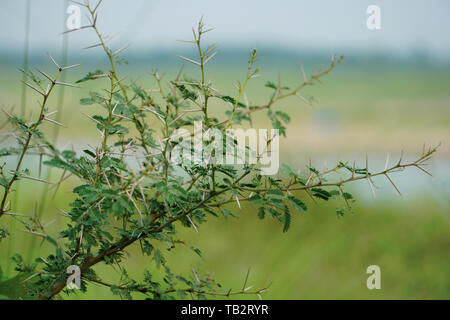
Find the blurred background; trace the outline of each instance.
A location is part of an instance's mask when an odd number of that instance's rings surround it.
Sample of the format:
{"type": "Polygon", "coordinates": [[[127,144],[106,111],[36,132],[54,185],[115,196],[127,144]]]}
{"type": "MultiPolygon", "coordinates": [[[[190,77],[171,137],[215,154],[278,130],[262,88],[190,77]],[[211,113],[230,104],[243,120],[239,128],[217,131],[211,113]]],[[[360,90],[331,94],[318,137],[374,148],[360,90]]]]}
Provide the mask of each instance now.
{"type": "MultiPolygon", "coordinates": [[[[277,82],[279,77],[284,85],[293,86],[302,80],[299,64],[300,59],[308,75],[328,66],[332,54],[345,54],[345,64],[337,67],[321,84],[304,90],[304,95],[315,99],[312,107],[295,98],[283,101],[276,107],[292,115],[286,138],[281,140],[281,162],[303,169],[310,160],[317,168],[330,167],[338,160],[353,161],[364,167],[367,153],[371,170],[383,169],[387,153],[394,164],[403,149],[406,160],[413,160],[422,150],[422,146],[443,143],[427,169],[434,177],[413,168],[391,176],[403,193],[401,198],[383,176],[375,180],[377,198],[373,200],[367,181],[348,186],[357,199],[353,212],[339,219],[335,213],[336,203],[308,203],[310,210],[304,214],[296,214],[291,228],[285,235],[279,223],[269,220],[259,221],[253,207],[233,208],[240,218],[212,220],[197,232],[185,230],[185,237],[203,251],[203,259],[180,246],[167,256],[177,272],[188,272],[194,266],[205,272],[213,272],[217,280],[227,287],[240,288],[248,268],[252,270],[249,282],[256,287],[263,287],[269,278],[272,289],[263,297],[274,299],[450,299],[450,149],[449,144],[450,124],[450,2],[443,0],[422,1],[342,0],[301,1],[287,0],[208,1],[104,0],[100,10],[98,27],[104,35],[117,35],[109,44],[115,50],[130,44],[122,56],[130,62],[119,67],[120,73],[150,89],[156,87],[149,72],[156,69],[165,74],[165,81],[172,79],[184,63],[175,54],[195,58],[195,49],[176,40],[192,38],[192,28],[203,15],[206,27],[216,28],[205,36],[205,44],[218,43],[219,53],[208,65],[207,76],[222,93],[235,96],[235,83],[245,77],[247,60],[252,47],[258,48],[261,77],[248,84],[247,97],[252,104],[265,103],[271,91],[263,85],[268,81],[277,82]],[[366,267],[378,264],[381,268],[381,290],[367,290],[366,267]],[[381,30],[369,30],[366,25],[368,5],[379,5],[381,12],[381,30]]],[[[27,116],[36,111],[38,97],[29,89],[22,88],[20,68],[38,68],[51,74],[53,70],[46,53],[50,53],[63,65],[82,63],[81,68],[71,70],[63,81],[73,83],[89,71],[108,68],[101,48],[82,49],[98,42],[90,29],[62,35],[66,28],[68,0],[0,0],[0,107],[27,116]]],[[[78,103],[92,88],[89,83],[80,89],[62,88],[52,97],[49,107],[60,110],[57,117],[68,127],[56,131],[48,124],[45,132],[61,146],[74,146],[78,149],[100,142],[98,133],[80,112],[92,112],[78,103]]],[[[13,197],[13,212],[32,214],[35,209],[47,223],[54,220],[47,232],[55,235],[66,222],[58,213],[58,208],[67,209],[76,180],[69,179],[61,186],[56,197],[37,182],[23,181],[18,185],[19,195],[13,197]]],[[[21,230],[21,225],[8,217],[2,217],[0,224],[11,230],[11,236],[0,243],[0,278],[8,279],[16,274],[9,258],[15,253],[21,253],[29,262],[52,249],[21,230]]],[[[128,249],[130,274],[141,280],[143,268],[153,268],[150,260],[142,257],[136,247],[128,249]]],[[[107,288],[91,285],[88,293],[72,295],[76,299],[115,298],[107,288]]],[[[117,283],[118,271],[101,265],[95,268],[105,281],[117,283]]],[[[4,134],[8,129],[3,127],[0,138],[2,148],[15,141],[4,134]]],[[[28,167],[35,173],[38,169],[38,159],[31,156],[26,159],[28,167]]],[[[254,126],[264,128],[269,125],[264,117],[257,117],[254,126]]],[[[199,71],[187,64],[183,72],[197,77],[199,71]]],[[[49,180],[57,181],[61,173],[52,169],[49,180]]],[[[8,168],[17,161],[16,157],[6,158],[8,168]]],[[[216,105],[215,113],[223,114],[222,106],[216,105]]],[[[0,296],[8,294],[0,282],[0,296]]],[[[82,14],[81,25],[88,24],[87,18],[82,14]]],[[[0,123],[7,120],[2,112],[0,123]]]]}

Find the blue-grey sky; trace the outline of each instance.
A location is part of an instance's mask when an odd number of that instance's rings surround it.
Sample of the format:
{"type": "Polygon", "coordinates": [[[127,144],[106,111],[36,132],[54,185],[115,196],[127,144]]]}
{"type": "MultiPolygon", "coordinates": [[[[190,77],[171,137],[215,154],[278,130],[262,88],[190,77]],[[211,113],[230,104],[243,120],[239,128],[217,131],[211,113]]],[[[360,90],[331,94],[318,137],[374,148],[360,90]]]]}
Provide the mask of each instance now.
{"type": "MultiPolygon", "coordinates": [[[[343,52],[350,49],[357,49],[365,52],[378,51],[393,52],[403,54],[419,49],[442,58],[450,57],[450,1],[445,0],[271,0],[114,0],[104,0],[100,12],[100,27],[107,34],[121,33],[111,45],[118,47],[129,42],[133,45],[130,50],[179,48],[184,45],[176,42],[177,39],[190,39],[191,29],[203,14],[206,26],[216,28],[208,37],[208,41],[217,42],[222,46],[230,45],[248,48],[256,46],[278,46],[296,49],[322,49],[332,52],[343,52]],[[366,26],[367,13],[366,8],[372,4],[378,5],[381,9],[381,30],[368,30],[366,26]]],[[[30,50],[35,51],[60,47],[61,39],[59,33],[64,30],[66,0],[31,0],[31,37],[30,50]]],[[[25,26],[25,0],[0,0],[0,51],[20,52],[23,42],[25,26]]],[[[91,31],[80,31],[70,35],[70,48],[73,50],[96,43],[91,31]]],[[[87,19],[83,15],[81,24],[87,24],[87,19]]]]}

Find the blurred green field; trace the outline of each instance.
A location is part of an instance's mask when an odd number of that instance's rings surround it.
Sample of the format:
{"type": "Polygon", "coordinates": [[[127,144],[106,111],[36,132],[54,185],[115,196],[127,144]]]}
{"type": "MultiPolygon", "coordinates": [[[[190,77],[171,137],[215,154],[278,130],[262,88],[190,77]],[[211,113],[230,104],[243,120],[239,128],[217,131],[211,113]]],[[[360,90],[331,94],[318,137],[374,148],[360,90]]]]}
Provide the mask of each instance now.
{"type": "MultiPolygon", "coordinates": [[[[202,271],[214,273],[216,279],[226,288],[240,289],[248,268],[252,270],[249,281],[256,288],[264,286],[268,277],[272,284],[264,299],[450,299],[450,183],[449,148],[450,126],[450,72],[449,68],[391,67],[365,67],[349,64],[340,67],[320,85],[305,89],[305,95],[313,95],[317,101],[313,108],[296,99],[290,99],[276,107],[292,114],[292,122],[288,128],[288,137],[281,142],[281,161],[301,168],[310,158],[321,166],[324,161],[362,159],[366,153],[375,158],[374,165],[383,165],[386,151],[396,155],[404,148],[407,157],[411,157],[422,149],[422,144],[444,144],[429,168],[436,178],[424,177],[408,171],[392,177],[407,176],[400,179],[399,188],[406,189],[403,199],[396,196],[391,186],[380,184],[384,188],[374,203],[366,186],[353,186],[352,191],[358,200],[353,213],[338,219],[335,213],[336,203],[315,205],[306,199],[310,209],[306,214],[295,214],[291,230],[284,235],[280,223],[269,220],[259,221],[254,210],[246,205],[240,210],[234,206],[238,219],[212,219],[197,232],[185,229],[181,234],[202,250],[203,260],[185,247],[178,246],[166,256],[176,272],[190,273],[191,266],[198,266],[202,271]],[[373,264],[381,266],[382,290],[367,290],[366,285],[366,268],[373,264]]],[[[80,112],[92,113],[92,109],[80,106],[78,102],[89,90],[67,90],[61,120],[69,128],[60,131],[59,145],[84,145],[97,143],[99,135],[80,112]]],[[[6,277],[15,275],[8,257],[17,252],[29,257],[44,256],[50,248],[21,231],[18,224],[11,225],[11,219],[5,217],[0,220],[0,225],[13,229],[11,239],[0,243],[0,265],[6,277]],[[35,251],[31,252],[33,240],[35,251]]],[[[265,103],[270,91],[263,84],[268,80],[277,81],[279,70],[287,86],[302,80],[298,67],[270,66],[262,70],[262,77],[250,84],[247,94],[251,103],[265,103]]],[[[0,102],[3,109],[20,103],[20,74],[9,66],[0,75],[0,102]]],[[[66,208],[74,182],[70,180],[60,188],[56,199],[47,201],[43,216],[44,221],[57,220],[48,229],[55,234],[65,221],[56,208],[66,208]]],[[[244,77],[245,69],[226,68],[220,65],[212,65],[208,78],[217,79],[215,87],[226,94],[232,95],[236,92],[232,83],[244,77]]],[[[42,186],[29,181],[20,184],[21,192],[15,212],[31,213],[40,196],[42,186]]],[[[154,269],[150,260],[142,257],[136,245],[128,251],[128,265],[130,274],[141,280],[143,268],[154,269]]],[[[155,87],[148,72],[155,66],[132,66],[129,75],[150,88],[155,87]]],[[[88,293],[71,295],[75,299],[115,298],[107,288],[91,284],[88,293]]],[[[105,281],[115,283],[119,274],[110,267],[100,265],[95,268],[105,281]]],[[[215,114],[223,115],[226,105],[216,103],[211,106],[215,114]]],[[[29,93],[27,110],[32,111],[37,97],[29,93]]],[[[268,122],[261,116],[257,116],[255,126],[264,127],[268,122]]],[[[72,82],[81,77],[82,71],[69,75],[67,81],[72,82]]],[[[29,160],[32,170],[37,171],[37,161],[29,160]]],[[[167,80],[177,72],[172,68],[168,70],[167,80]]],[[[55,109],[56,98],[48,104],[55,109]]],[[[52,181],[59,177],[54,170],[52,181]]],[[[196,72],[186,67],[186,73],[196,72]]],[[[307,66],[308,74],[314,66],[307,66]]]]}
{"type": "MultiPolygon", "coordinates": [[[[215,218],[200,227],[199,234],[191,228],[182,231],[179,236],[202,250],[203,259],[181,244],[165,255],[174,272],[189,274],[192,267],[199,268],[202,272],[211,273],[226,288],[241,289],[248,268],[252,268],[248,284],[260,289],[270,282],[270,291],[264,294],[265,299],[449,299],[450,287],[448,272],[450,268],[450,220],[448,207],[440,206],[431,198],[425,196],[419,199],[402,200],[371,204],[359,202],[354,208],[354,213],[338,218],[334,210],[337,203],[315,205],[305,200],[311,209],[306,213],[294,214],[291,230],[282,234],[282,227],[278,222],[268,219],[260,221],[251,206],[243,205],[242,209],[233,208],[238,218],[215,218]],[[366,268],[373,264],[381,266],[381,290],[367,290],[366,285],[366,268]]],[[[126,265],[130,275],[138,279],[143,279],[143,268],[152,270],[158,279],[158,272],[150,258],[143,258],[137,245],[126,251],[126,265]]],[[[73,299],[117,299],[107,287],[91,284],[87,294],[76,293],[67,297],[73,299]]],[[[27,256],[31,243],[37,239],[26,233],[16,232],[16,240],[11,252],[19,252],[27,256]]],[[[105,282],[118,283],[120,275],[119,270],[99,264],[95,269],[105,282]]],[[[57,221],[47,230],[51,235],[66,220],[54,209],[44,212],[44,222],[53,219],[57,221]]],[[[28,206],[19,210],[22,212],[31,212],[35,193],[27,187],[25,195],[28,206]]],[[[45,256],[52,247],[46,244],[39,246],[39,240],[32,257],[45,256]]],[[[62,196],[50,206],[65,208],[66,193],[69,189],[67,185],[62,191],[62,196]]],[[[0,256],[7,257],[7,241],[0,248],[0,256]]],[[[0,264],[5,271],[8,263],[3,257],[0,264]]],[[[144,298],[143,294],[136,294],[134,298],[144,298]]],[[[255,296],[242,296],[237,298],[258,298],[255,296]]],[[[8,275],[13,275],[10,264],[8,275]]],[[[22,195],[21,202],[26,201],[22,195]]]]}

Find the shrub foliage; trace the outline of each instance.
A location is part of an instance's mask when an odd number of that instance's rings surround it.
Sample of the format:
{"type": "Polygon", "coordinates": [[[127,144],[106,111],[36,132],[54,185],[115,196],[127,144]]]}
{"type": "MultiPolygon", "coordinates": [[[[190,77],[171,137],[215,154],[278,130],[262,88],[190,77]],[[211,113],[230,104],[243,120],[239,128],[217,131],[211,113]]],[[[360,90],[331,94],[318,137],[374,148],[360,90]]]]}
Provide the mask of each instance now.
{"type": "MultiPolygon", "coordinates": [[[[248,201],[255,206],[255,213],[260,219],[271,218],[280,221],[284,232],[289,229],[292,213],[307,211],[305,196],[317,201],[338,201],[337,215],[343,215],[349,210],[354,199],[344,188],[347,183],[358,180],[367,180],[372,189],[374,177],[384,176],[398,189],[390,178],[390,173],[413,167],[424,170],[422,166],[437,149],[427,149],[415,162],[406,163],[401,160],[379,172],[369,172],[368,160],[365,167],[359,168],[346,162],[338,162],[334,168],[321,171],[310,164],[304,173],[282,164],[280,174],[272,176],[262,175],[258,166],[253,164],[233,166],[213,162],[174,166],[171,160],[172,152],[176,145],[169,137],[181,127],[192,131],[194,121],[202,121],[206,130],[214,128],[224,133],[230,128],[250,123],[255,112],[264,112],[274,127],[284,136],[290,116],[273,108],[276,104],[287,97],[296,96],[309,103],[301,94],[303,88],[316,84],[342,62],[343,57],[333,58],[327,69],[307,77],[302,68],[303,80],[291,88],[270,81],[265,84],[271,95],[267,103],[260,105],[249,105],[244,97],[247,84],[258,75],[259,68],[255,67],[257,50],[251,51],[246,77],[238,84],[235,96],[222,95],[207,78],[206,65],[217,53],[215,46],[203,47],[202,40],[207,31],[201,21],[193,31],[193,40],[185,41],[197,48],[198,58],[179,57],[199,68],[199,73],[188,77],[180,74],[174,79],[165,81],[156,70],[153,74],[159,90],[147,90],[135,82],[120,78],[116,66],[125,62],[119,55],[122,49],[113,51],[97,28],[98,6],[93,7],[87,2],[82,4],[90,18],[90,24],[81,28],[93,30],[100,41],[94,46],[102,48],[109,63],[109,70],[94,70],[78,80],[76,84],[88,85],[93,82],[101,82],[104,89],[80,100],[80,104],[86,106],[97,105],[102,107],[102,113],[86,117],[101,135],[96,147],[78,152],[71,150],[61,150],[47,140],[41,129],[45,125],[62,125],[50,117],[54,114],[46,104],[56,86],[77,86],[59,81],[60,75],[78,66],[61,66],[50,56],[55,68],[49,72],[24,70],[27,77],[25,84],[40,97],[40,113],[30,121],[3,110],[16,138],[15,145],[0,149],[0,156],[18,160],[10,170],[4,163],[0,168],[0,184],[3,189],[0,210],[0,219],[18,219],[28,232],[45,240],[48,246],[54,246],[54,253],[45,258],[38,258],[28,265],[18,253],[12,257],[20,274],[12,297],[51,299],[67,289],[67,268],[72,265],[79,266],[81,271],[81,290],[85,291],[89,282],[109,286],[113,293],[129,299],[134,292],[144,293],[149,299],[206,298],[210,296],[230,296],[236,294],[252,294],[260,297],[267,287],[256,290],[247,285],[248,272],[241,290],[233,291],[221,288],[209,274],[203,275],[195,270],[187,270],[186,275],[174,274],[166,261],[167,249],[183,244],[201,256],[201,251],[178,238],[178,230],[185,227],[195,230],[209,219],[221,216],[234,217],[242,202],[248,201]],[[45,165],[59,169],[61,173],[57,186],[69,176],[77,177],[78,185],[72,190],[76,197],[64,214],[69,221],[57,235],[49,235],[38,218],[10,212],[14,205],[10,200],[16,181],[28,179],[47,182],[32,176],[28,169],[24,168],[26,156],[38,156],[45,165]],[[164,275],[162,280],[156,278],[151,270],[143,271],[143,281],[138,281],[129,276],[123,264],[126,257],[124,250],[133,245],[138,245],[143,255],[148,256],[164,275]],[[119,266],[122,273],[119,284],[105,283],[94,269],[100,263],[119,266]],[[222,101],[226,107],[223,117],[219,119],[210,115],[210,104],[215,100],[222,101]]],[[[0,227],[0,242],[9,236],[9,230],[0,227]]]]}

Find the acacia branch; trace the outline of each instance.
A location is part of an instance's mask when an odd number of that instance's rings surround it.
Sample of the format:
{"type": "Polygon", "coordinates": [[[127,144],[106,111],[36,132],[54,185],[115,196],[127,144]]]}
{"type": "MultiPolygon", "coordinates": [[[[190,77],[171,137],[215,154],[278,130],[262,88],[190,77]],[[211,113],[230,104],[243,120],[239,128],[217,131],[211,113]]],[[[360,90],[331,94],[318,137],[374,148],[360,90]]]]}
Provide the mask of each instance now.
{"type": "MultiPolygon", "coordinates": [[[[56,66],[58,71],[54,79],[45,74],[46,78],[48,78],[50,82],[48,88],[45,93],[38,91],[40,90],[35,89],[43,96],[43,100],[41,104],[40,111],[38,118],[31,126],[27,127],[27,134],[24,145],[20,154],[19,159],[11,179],[5,188],[5,189],[0,206],[0,217],[4,215],[6,202],[9,193],[15,181],[19,178],[20,174],[20,170],[26,153],[28,152],[33,135],[34,132],[42,122],[46,119],[44,113],[48,99],[55,86],[59,84],[57,81],[61,74],[65,69],[59,66],[50,55],[49,56],[52,61],[56,66]]],[[[30,86],[29,84],[25,83],[26,84],[30,86]]]]}
{"type": "MultiPolygon", "coordinates": [[[[324,182],[320,181],[314,184],[307,184],[299,186],[289,187],[283,187],[279,189],[285,191],[306,190],[319,187],[330,187],[332,186],[339,187],[347,183],[360,180],[369,179],[377,176],[384,175],[401,170],[410,167],[415,167],[424,170],[421,166],[424,165],[424,161],[428,159],[431,155],[437,151],[437,146],[436,148],[431,149],[425,154],[415,161],[410,163],[402,164],[400,161],[395,165],[382,171],[377,172],[372,174],[367,172],[367,173],[360,176],[356,176],[352,175],[351,177],[347,179],[334,182],[324,182]]],[[[257,192],[265,192],[270,190],[274,188],[258,188],[238,187],[239,189],[248,191],[257,192]]]]}
{"type": "MultiPolygon", "coordinates": [[[[167,289],[162,292],[163,294],[172,293],[178,291],[189,293],[200,294],[214,296],[220,296],[229,298],[230,296],[239,295],[257,295],[259,298],[262,293],[269,291],[268,285],[264,287],[264,288],[252,291],[248,291],[253,287],[246,287],[244,282],[244,286],[241,290],[233,291],[230,289],[226,292],[221,292],[201,290],[196,289],[192,288],[185,288],[179,289],[173,288],[167,289]]],[[[145,294],[151,293],[157,295],[162,294],[158,291],[144,286],[135,286],[131,287],[121,286],[114,285],[104,281],[96,279],[89,279],[88,281],[105,286],[109,288],[114,287],[120,290],[129,290],[145,294]]]]}

